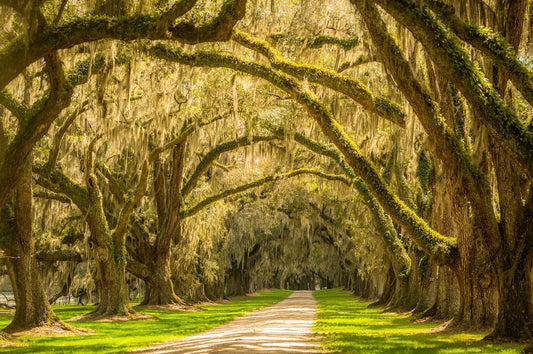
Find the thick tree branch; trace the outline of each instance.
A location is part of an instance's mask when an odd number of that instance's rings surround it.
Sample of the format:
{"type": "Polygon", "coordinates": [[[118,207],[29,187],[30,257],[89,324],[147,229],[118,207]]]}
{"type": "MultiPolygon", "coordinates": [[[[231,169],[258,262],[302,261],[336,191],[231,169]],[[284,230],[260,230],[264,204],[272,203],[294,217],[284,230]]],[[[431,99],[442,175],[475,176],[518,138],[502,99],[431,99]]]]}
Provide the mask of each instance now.
{"type": "Polygon", "coordinates": [[[399,105],[382,96],[375,96],[364,84],[357,80],[348,76],[340,74],[335,71],[321,68],[311,65],[294,63],[282,57],[280,53],[267,42],[259,39],[254,38],[248,34],[234,28],[232,39],[242,45],[260,53],[268,58],[274,68],[299,78],[303,78],[315,83],[322,85],[346,95],[369,111],[378,115],[388,120],[401,127],[405,127],[405,114],[399,105]]]}
{"type": "Polygon", "coordinates": [[[266,183],[275,181],[280,179],[284,179],[306,174],[309,175],[314,175],[328,180],[339,181],[349,186],[351,185],[350,180],[341,175],[337,175],[327,174],[316,170],[308,169],[299,169],[283,174],[271,175],[261,178],[249,183],[233,188],[228,189],[218,194],[209,197],[199,202],[195,205],[181,212],[180,217],[185,218],[194,215],[203,209],[216,202],[229,196],[246,191],[247,190],[258,187],[266,183]]]}
{"type": "Polygon", "coordinates": [[[418,80],[412,71],[411,66],[392,37],[387,31],[386,26],[375,6],[365,0],[352,0],[361,14],[383,63],[409,102],[429,137],[438,156],[456,175],[460,176],[462,184],[466,191],[467,196],[474,207],[474,212],[482,221],[479,226],[485,228],[486,235],[492,235],[497,246],[498,232],[497,221],[493,211],[490,186],[486,178],[473,164],[463,142],[449,127],[439,112],[438,104],[433,100],[432,95],[418,80]]]}
{"type": "Polygon", "coordinates": [[[83,261],[82,255],[77,251],[70,249],[65,249],[63,250],[40,250],[36,252],[36,257],[38,261],[45,262],[67,261],[71,261],[79,263],[83,261]]]}
{"type": "Polygon", "coordinates": [[[491,59],[499,66],[503,69],[515,86],[522,94],[525,99],[533,106],[533,71],[519,59],[516,52],[512,46],[508,43],[504,37],[488,28],[474,25],[465,22],[455,15],[455,11],[454,7],[439,0],[426,0],[424,3],[428,5],[454,32],[458,37],[480,51],[491,59]]]}
{"type": "Polygon", "coordinates": [[[152,273],[149,268],[145,265],[137,261],[130,258],[128,258],[127,261],[126,270],[137,277],[142,279],[145,280],[152,276],[152,273]]]}
{"type": "MultiPolygon", "coordinates": [[[[488,129],[497,144],[506,149],[510,156],[522,166],[529,177],[533,179],[533,132],[529,132],[513,111],[505,105],[500,95],[479,68],[473,63],[455,35],[446,30],[425,7],[408,0],[375,0],[379,5],[400,23],[409,29],[416,39],[420,41],[436,66],[457,86],[469,103],[474,113],[488,129]]],[[[354,4],[361,4],[361,0],[350,0],[354,4]]]]}
{"type": "Polygon", "coordinates": [[[322,48],[325,45],[338,45],[346,51],[350,50],[356,47],[360,42],[358,37],[346,38],[341,38],[333,36],[327,35],[319,35],[305,38],[295,37],[289,34],[279,33],[270,36],[271,39],[276,42],[284,41],[297,44],[300,46],[305,46],[309,48],[316,49],[322,48]]]}
{"type": "MultiPolygon", "coordinates": [[[[210,21],[198,26],[195,21],[187,22],[181,22],[173,26],[166,28],[158,26],[161,20],[164,23],[171,19],[173,15],[183,12],[187,6],[172,8],[170,14],[165,13],[161,16],[155,15],[136,15],[124,18],[92,17],[75,19],[65,24],[57,26],[50,26],[39,33],[27,45],[23,36],[17,38],[9,43],[0,54],[0,88],[3,88],[28,66],[54,50],[65,49],[80,44],[105,39],[113,39],[127,41],[141,39],[160,40],[171,39],[190,44],[228,40],[234,25],[244,16],[247,0],[226,0],[217,16],[210,21]]],[[[187,0],[185,3],[190,4],[187,0]]]]}
{"type": "Polygon", "coordinates": [[[8,89],[4,89],[0,91],[0,104],[4,106],[8,110],[20,121],[24,119],[27,116],[30,109],[27,105],[23,103],[18,101],[8,89]]]}
{"type": "Polygon", "coordinates": [[[46,189],[65,196],[74,202],[81,212],[85,214],[89,207],[89,197],[87,189],[83,186],[75,182],[68,177],[58,168],[50,168],[49,165],[33,165],[33,172],[40,176],[36,179],[36,183],[46,189]]]}
{"type": "Polygon", "coordinates": [[[171,61],[194,66],[215,67],[224,67],[244,72],[266,80],[289,94],[304,107],[325,133],[343,154],[351,168],[364,180],[374,195],[383,207],[408,233],[415,243],[426,252],[436,256],[443,261],[455,256],[456,246],[456,240],[442,235],[434,230],[412,210],[405,205],[392,191],[368,159],[362,155],[356,143],[347,135],[328,109],[316,96],[292,77],[288,76],[260,63],[240,58],[230,54],[224,54],[213,52],[198,51],[194,53],[187,53],[180,49],[167,47],[161,44],[149,47],[148,52],[154,56],[171,61]]]}
{"type": "Polygon", "coordinates": [[[252,137],[245,136],[237,139],[224,142],[217,145],[212,150],[208,152],[196,167],[187,182],[183,187],[181,191],[182,198],[184,198],[194,189],[197,184],[199,179],[212,163],[214,161],[223,153],[258,142],[274,140],[279,138],[272,136],[250,136],[252,137]]]}
{"type": "Polygon", "coordinates": [[[55,200],[64,203],[71,203],[71,202],[70,198],[69,198],[64,195],[59,193],[55,193],[40,191],[37,191],[33,192],[33,197],[36,198],[55,200]]]}

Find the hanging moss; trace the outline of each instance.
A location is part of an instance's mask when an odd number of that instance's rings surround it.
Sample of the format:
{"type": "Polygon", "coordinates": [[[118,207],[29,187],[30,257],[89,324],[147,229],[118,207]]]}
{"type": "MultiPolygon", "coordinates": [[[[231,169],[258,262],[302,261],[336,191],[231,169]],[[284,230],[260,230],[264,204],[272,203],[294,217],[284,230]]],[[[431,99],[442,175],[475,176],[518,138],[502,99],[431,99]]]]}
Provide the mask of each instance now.
{"type": "Polygon", "coordinates": [[[529,174],[533,174],[533,134],[526,129],[523,123],[509,107],[505,105],[500,95],[481,70],[469,57],[458,38],[449,31],[428,11],[427,7],[417,5],[411,1],[403,0],[390,1],[386,0],[379,0],[378,3],[397,20],[411,31],[415,38],[420,41],[435,64],[458,88],[469,103],[476,115],[490,131],[492,135],[529,174]]]}
{"type": "Polygon", "coordinates": [[[425,278],[426,275],[428,270],[429,270],[429,258],[428,256],[424,254],[420,259],[418,267],[420,276],[422,279],[425,278]]]}
{"type": "Polygon", "coordinates": [[[421,151],[418,158],[418,163],[416,171],[416,175],[418,179],[424,193],[426,194],[430,193],[429,185],[431,185],[431,181],[434,177],[434,171],[433,166],[430,160],[424,151],[421,151]]]}
{"type": "Polygon", "coordinates": [[[405,127],[405,114],[402,109],[398,104],[383,96],[375,96],[368,87],[358,80],[348,76],[340,74],[334,71],[307,64],[298,64],[286,59],[282,57],[280,53],[267,42],[262,40],[257,39],[244,32],[234,29],[232,39],[244,46],[265,55],[270,61],[273,67],[291,75],[323,85],[346,95],[361,105],[366,109],[402,127],[405,127]]]}
{"type": "Polygon", "coordinates": [[[489,28],[466,23],[455,15],[455,10],[452,6],[439,0],[430,0],[425,2],[454,32],[460,38],[480,50],[486,55],[497,63],[506,72],[513,83],[522,94],[529,104],[533,106],[533,72],[518,56],[515,50],[505,39],[500,33],[494,31],[489,28]]]}

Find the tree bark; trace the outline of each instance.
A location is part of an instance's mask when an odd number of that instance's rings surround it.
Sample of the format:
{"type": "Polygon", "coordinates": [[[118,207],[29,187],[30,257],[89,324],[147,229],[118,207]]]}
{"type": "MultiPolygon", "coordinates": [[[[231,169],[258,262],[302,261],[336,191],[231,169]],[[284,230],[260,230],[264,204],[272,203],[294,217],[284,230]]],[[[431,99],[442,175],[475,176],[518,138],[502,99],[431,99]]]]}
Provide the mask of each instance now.
{"type": "Polygon", "coordinates": [[[48,326],[59,320],[53,311],[49,303],[40,278],[40,271],[35,254],[35,244],[32,225],[32,182],[31,167],[33,159],[31,153],[23,163],[23,172],[16,187],[15,206],[15,224],[9,241],[2,247],[8,257],[6,262],[16,302],[16,311],[12,322],[5,328],[5,332],[16,332],[42,326],[48,326]]]}
{"type": "Polygon", "coordinates": [[[179,238],[181,221],[180,212],[182,205],[182,195],[180,191],[182,183],[186,140],[174,147],[172,151],[171,169],[172,173],[168,187],[163,177],[163,168],[158,158],[154,162],[155,174],[154,184],[154,188],[156,192],[156,197],[159,225],[158,234],[154,246],[146,245],[153,250],[149,253],[151,258],[148,262],[150,271],[150,277],[145,278],[146,288],[145,297],[141,305],[156,305],[183,304],[183,301],[175,294],[170,271],[171,243],[179,238]]]}
{"type": "Polygon", "coordinates": [[[531,261],[522,256],[516,265],[515,271],[511,265],[502,269],[498,275],[498,286],[499,294],[497,323],[493,331],[486,339],[491,340],[529,340],[533,335],[533,328],[531,310],[531,261]]]}
{"type": "Polygon", "coordinates": [[[171,279],[170,264],[170,251],[168,248],[165,253],[156,255],[153,265],[151,268],[150,276],[145,279],[146,289],[144,298],[141,305],[158,305],[179,304],[183,304],[183,301],[175,294],[173,284],[171,279]]]}
{"type": "Polygon", "coordinates": [[[128,315],[134,313],[129,304],[128,291],[126,280],[126,268],[125,255],[116,255],[114,251],[105,246],[96,246],[92,253],[96,263],[97,272],[95,280],[97,286],[99,297],[99,304],[92,314],[97,316],[128,315]]]}

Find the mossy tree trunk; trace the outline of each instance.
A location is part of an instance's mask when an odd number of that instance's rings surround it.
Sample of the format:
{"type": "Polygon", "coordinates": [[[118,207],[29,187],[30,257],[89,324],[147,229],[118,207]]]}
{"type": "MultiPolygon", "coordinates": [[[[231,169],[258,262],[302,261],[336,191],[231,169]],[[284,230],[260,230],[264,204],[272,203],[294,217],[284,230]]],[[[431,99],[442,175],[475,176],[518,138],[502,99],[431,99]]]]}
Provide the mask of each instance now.
{"type": "Polygon", "coordinates": [[[486,339],[507,340],[526,340],[531,338],[533,334],[533,326],[531,310],[531,259],[519,253],[516,261],[510,262],[502,266],[498,275],[498,287],[499,291],[498,312],[498,316],[495,328],[486,339]]]}
{"type": "MultiPolygon", "coordinates": [[[[442,196],[439,201],[449,206],[442,216],[450,221],[443,224],[441,216],[435,223],[436,229],[447,235],[459,237],[458,258],[448,264],[455,274],[460,274],[461,304],[457,320],[469,322],[475,319],[482,321],[483,315],[474,314],[476,308],[471,285],[478,282],[476,278],[479,273],[472,261],[470,247],[474,237],[468,219],[463,216],[468,214],[461,196],[465,196],[471,206],[474,216],[473,220],[486,240],[493,245],[499,243],[500,235],[497,219],[492,206],[491,187],[486,177],[473,163],[464,147],[464,128],[459,107],[454,111],[448,112],[456,102],[453,90],[450,90],[451,84],[442,76],[446,73],[433,70],[433,61],[428,59],[427,68],[433,90],[440,94],[442,110],[437,105],[428,88],[418,82],[401,50],[387,31],[374,5],[364,0],[351,0],[360,12],[386,67],[390,70],[398,85],[409,101],[430,139],[431,149],[447,168],[444,177],[453,185],[440,186],[447,189],[447,196],[442,196]],[[453,210],[455,215],[449,216],[449,210],[453,210]]],[[[490,246],[476,245],[491,251],[490,246]]],[[[440,65],[435,65],[439,71],[440,65]]],[[[444,277],[444,283],[449,283],[444,277]]]]}
{"type": "Polygon", "coordinates": [[[93,153],[94,145],[99,138],[95,138],[89,145],[86,157],[85,170],[85,182],[88,193],[88,206],[86,218],[90,231],[90,244],[97,269],[95,282],[98,288],[99,298],[99,303],[93,314],[97,316],[128,315],[134,312],[129,304],[128,291],[126,280],[126,266],[127,262],[125,240],[129,220],[135,206],[144,194],[148,175],[148,167],[144,162],[137,187],[124,203],[114,229],[110,230],[103,206],[103,199],[94,170],[93,153]]]}
{"type": "Polygon", "coordinates": [[[502,238],[498,245],[490,245],[494,248],[501,247],[499,254],[491,255],[497,277],[497,283],[499,296],[498,305],[498,316],[496,326],[488,338],[497,339],[529,339],[533,337],[533,319],[531,285],[531,267],[533,227],[533,188],[530,187],[529,195],[524,196],[521,191],[520,176],[515,173],[515,167],[505,151],[494,146],[491,148],[498,185],[498,191],[501,213],[500,231],[502,238]],[[522,199],[527,199],[524,206],[522,199]]]}
{"type": "Polygon", "coordinates": [[[15,190],[15,195],[13,199],[14,219],[10,234],[2,241],[2,248],[7,257],[6,263],[14,294],[16,305],[15,315],[11,323],[5,328],[5,332],[16,332],[42,326],[48,326],[59,320],[53,311],[48,301],[40,276],[40,271],[35,254],[35,243],[33,235],[32,184],[32,176],[31,167],[33,160],[31,153],[23,163],[23,170],[15,190]]]}
{"type": "Polygon", "coordinates": [[[89,207],[87,215],[87,221],[90,231],[90,235],[89,244],[91,248],[92,256],[96,264],[96,270],[95,283],[97,287],[99,300],[98,305],[93,314],[96,315],[126,315],[134,313],[129,304],[127,287],[125,275],[126,259],[125,248],[118,248],[113,239],[113,233],[109,228],[103,210],[101,193],[97,185],[96,176],[90,175],[86,180],[89,193],[89,207]]]}
{"type": "MultiPolygon", "coordinates": [[[[299,169],[283,174],[267,176],[237,187],[227,189],[219,193],[204,199],[192,207],[182,210],[182,202],[194,189],[199,179],[210,167],[213,162],[223,153],[258,142],[276,140],[276,136],[263,136],[243,137],[223,142],[217,145],[202,158],[183,187],[182,186],[185,155],[186,137],[192,132],[187,125],[179,137],[164,146],[172,146],[172,142],[178,142],[173,148],[172,156],[170,160],[170,168],[166,169],[160,158],[154,156],[153,163],[155,200],[158,218],[157,234],[154,241],[150,241],[150,234],[143,226],[137,223],[131,227],[137,243],[130,248],[132,258],[128,263],[128,270],[135,275],[145,281],[147,291],[142,305],[163,305],[183,302],[176,294],[173,288],[170,267],[171,245],[180,239],[180,222],[185,218],[191,216],[215,202],[224,198],[262,185],[280,178],[289,178],[305,174],[312,174],[326,179],[340,181],[349,185],[350,181],[343,176],[325,174],[316,170],[306,169],[299,169]],[[166,181],[167,171],[171,171],[170,181],[166,181]]],[[[203,286],[200,296],[205,300],[205,290],[203,286]]],[[[158,154],[165,148],[152,150],[158,154]]],[[[219,292],[222,293],[223,286],[219,286],[219,292]]]]}
{"type": "Polygon", "coordinates": [[[154,188],[156,195],[156,202],[158,217],[159,231],[155,243],[152,247],[152,259],[150,259],[148,265],[150,276],[145,278],[146,286],[145,296],[142,305],[157,305],[178,304],[184,302],[175,294],[170,269],[171,243],[179,238],[180,230],[180,213],[182,205],[181,187],[183,178],[183,172],[186,140],[173,148],[171,162],[171,176],[167,186],[163,168],[159,159],[154,162],[154,169],[155,173],[154,184],[154,188]]]}
{"type": "Polygon", "coordinates": [[[128,293],[128,289],[126,281],[126,269],[125,254],[121,254],[110,248],[93,243],[92,255],[95,260],[97,273],[96,272],[95,282],[97,286],[99,301],[98,305],[93,314],[98,316],[129,315],[133,313],[129,302],[128,293]]]}

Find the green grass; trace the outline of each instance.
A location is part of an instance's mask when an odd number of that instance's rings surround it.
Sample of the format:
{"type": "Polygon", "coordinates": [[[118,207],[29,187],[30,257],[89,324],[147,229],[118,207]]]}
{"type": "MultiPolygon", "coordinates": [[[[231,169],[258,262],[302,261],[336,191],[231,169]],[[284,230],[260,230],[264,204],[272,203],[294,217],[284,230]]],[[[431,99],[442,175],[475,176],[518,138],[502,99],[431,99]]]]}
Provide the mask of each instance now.
{"type": "Polygon", "coordinates": [[[412,352],[421,353],[519,353],[523,346],[515,344],[494,344],[479,342],[486,334],[481,332],[443,333],[428,333],[430,329],[436,327],[437,323],[413,323],[409,317],[391,313],[384,313],[378,308],[368,308],[369,302],[363,302],[346,292],[336,289],[317,291],[313,293],[318,302],[318,319],[314,327],[315,332],[321,336],[322,345],[325,351],[330,352],[375,353],[408,353],[412,352]]]}
{"type": "MultiPolygon", "coordinates": [[[[155,343],[174,340],[189,335],[210,329],[244,314],[280,301],[289,295],[292,291],[280,290],[274,290],[270,292],[258,292],[259,296],[253,296],[242,299],[235,299],[230,303],[206,305],[201,306],[207,311],[195,312],[174,312],[155,310],[145,310],[139,311],[159,318],[152,320],[136,320],[125,322],[68,322],[78,327],[90,329],[96,332],[86,335],[54,337],[22,337],[25,347],[0,348],[2,352],[10,351],[20,353],[93,353],[97,352],[118,353],[141,347],[145,347],[155,343]]],[[[55,307],[55,312],[61,319],[66,320],[92,311],[95,307],[89,306],[68,305],[68,306],[55,307]]],[[[4,327],[11,321],[11,316],[0,315],[0,327],[4,327]]]]}

